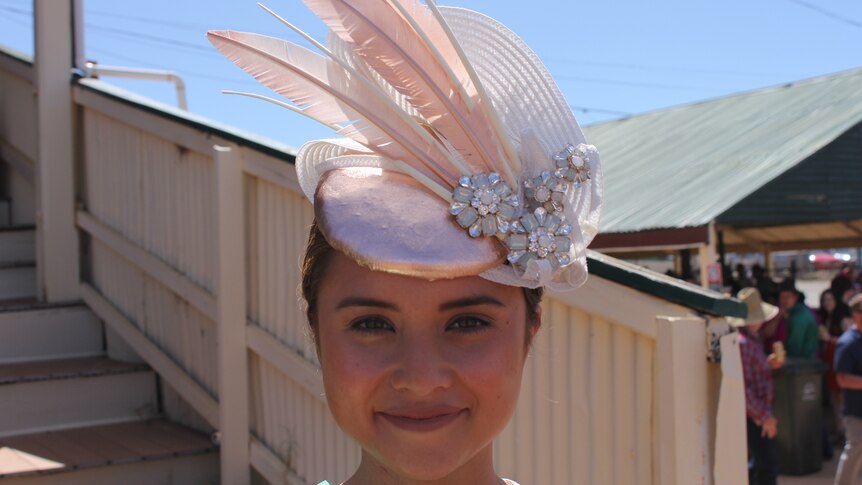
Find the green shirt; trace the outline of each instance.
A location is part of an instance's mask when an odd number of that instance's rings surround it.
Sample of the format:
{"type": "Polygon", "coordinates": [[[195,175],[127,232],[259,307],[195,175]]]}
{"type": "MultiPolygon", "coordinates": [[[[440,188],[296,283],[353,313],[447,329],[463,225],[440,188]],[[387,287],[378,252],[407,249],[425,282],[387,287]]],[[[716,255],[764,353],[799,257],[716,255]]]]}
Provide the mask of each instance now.
{"type": "Polygon", "coordinates": [[[791,310],[788,317],[786,352],[788,357],[792,357],[815,358],[818,345],[818,333],[816,320],[810,310],[800,300],[791,310]]]}

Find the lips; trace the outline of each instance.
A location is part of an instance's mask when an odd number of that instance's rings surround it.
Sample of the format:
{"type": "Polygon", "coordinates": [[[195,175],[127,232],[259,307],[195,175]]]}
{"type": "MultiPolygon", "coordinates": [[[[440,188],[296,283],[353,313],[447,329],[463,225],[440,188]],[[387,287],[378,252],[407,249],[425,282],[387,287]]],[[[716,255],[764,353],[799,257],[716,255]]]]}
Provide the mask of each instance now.
{"type": "Polygon", "coordinates": [[[415,432],[429,432],[444,428],[467,413],[467,409],[463,408],[443,405],[444,406],[415,406],[394,408],[375,413],[386,422],[401,430],[415,432]]]}

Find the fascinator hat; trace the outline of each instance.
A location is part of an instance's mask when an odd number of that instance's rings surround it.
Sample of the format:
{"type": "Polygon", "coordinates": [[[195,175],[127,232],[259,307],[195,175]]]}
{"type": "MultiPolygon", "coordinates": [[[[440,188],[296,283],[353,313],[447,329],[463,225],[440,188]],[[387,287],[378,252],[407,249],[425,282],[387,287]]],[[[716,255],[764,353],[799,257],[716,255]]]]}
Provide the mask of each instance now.
{"type": "Polygon", "coordinates": [[[596,234],[602,198],[600,161],[596,149],[587,144],[571,110],[545,67],[519,37],[495,20],[473,11],[408,0],[305,0],[306,4],[330,29],[324,46],[267,8],[269,12],[308,41],[312,50],[280,39],[236,31],[212,31],[207,34],[214,46],[240,67],[291,102],[254,95],[314,119],[332,128],[341,138],[312,141],[302,146],[296,157],[296,170],[301,188],[313,205],[318,226],[330,245],[371,269],[434,280],[477,275],[504,285],[565,290],[579,287],[587,277],[585,248],[596,234]]]}

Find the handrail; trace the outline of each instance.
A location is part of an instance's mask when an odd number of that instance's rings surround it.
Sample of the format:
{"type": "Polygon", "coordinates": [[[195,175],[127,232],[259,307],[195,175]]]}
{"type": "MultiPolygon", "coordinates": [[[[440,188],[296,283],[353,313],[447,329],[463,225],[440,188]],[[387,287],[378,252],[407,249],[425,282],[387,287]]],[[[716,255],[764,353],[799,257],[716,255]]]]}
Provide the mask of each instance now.
{"type": "Polygon", "coordinates": [[[97,78],[102,76],[149,80],[165,81],[173,83],[176,91],[178,107],[183,110],[188,110],[185,81],[175,72],[168,70],[162,70],[114,66],[100,65],[93,62],[86,62],[82,70],[85,78],[97,78]]]}

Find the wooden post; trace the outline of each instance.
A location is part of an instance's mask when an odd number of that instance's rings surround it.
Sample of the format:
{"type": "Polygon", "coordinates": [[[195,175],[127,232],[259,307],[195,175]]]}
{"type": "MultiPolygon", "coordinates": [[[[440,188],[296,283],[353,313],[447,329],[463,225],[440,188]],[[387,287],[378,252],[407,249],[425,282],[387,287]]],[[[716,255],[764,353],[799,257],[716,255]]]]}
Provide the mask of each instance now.
{"type": "Polygon", "coordinates": [[[762,251],[764,258],[764,265],[766,274],[768,278],[773,278],[774,264],[772,251],[772,247],[769,245],[763,245],[762,251]]]}
{"type": "Polygon", "coordinates": [[[716,261],[716,237],[714,223],[710,221],[707,242],[699,248],[699,252],[698,257],[700,269],[700,285],[705,288],[709,288],[708,266],[716,261]]]}
{"type": "Polygon", "coordinates": [[[249,442],[249,405],[246,318],[246,283],[243,178],[242,160],[236,147],[213,146],[217,173],[217,226],[218,272],[217,295],[219,350],[219,410],[221,483],[248,485],[250,481],[249,442]]]}
{"type": "Polygon", "coordinates": [[[698,317],[661,317],[656,318],[656,365],[655,369],[656,389],[656,458],[654,483],[665,485],[684,485],[711,482],[711,466],[708,406],[708,364],[706,356],[706,322],[698,317]]]}
{"type": "Polygon", "coordinates": [[[681,251],[675,250],[673,253],[673,258],[674,266],[673,270],[681,279],[683,267],[681,251]]]}
{"type": "Polygon", "coordinates": [[[68,1],[34,0],[35,20],[35,84],[37,95],[37,123],[38,149],[36,187],[37,197],[37,248],[38,288],[40,300],[55,302],[77,300],[80,275],[78,235],[75,226],[75,190],[73,124],[73,106],[70,83],[73,60],[72,3],[68,1]]]}
{"type": "Polygon", "coordinates": [[[746,425],[745,394],[741,358],[737,333],[730,333],[720,337],[721,361],[721,379],[716,420],[714,479],[715,485],[730,484],[743,484],[747,482],[747,450],[745,445],[746,425]]]}

